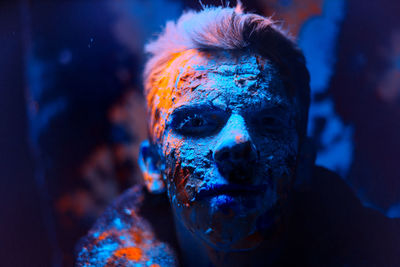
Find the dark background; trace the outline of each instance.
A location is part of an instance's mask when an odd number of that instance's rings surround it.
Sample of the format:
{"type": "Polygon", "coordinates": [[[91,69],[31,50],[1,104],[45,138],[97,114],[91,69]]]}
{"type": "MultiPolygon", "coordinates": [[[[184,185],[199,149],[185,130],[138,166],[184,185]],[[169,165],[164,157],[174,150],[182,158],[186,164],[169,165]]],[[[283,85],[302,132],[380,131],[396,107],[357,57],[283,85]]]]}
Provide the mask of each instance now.
{"type": "MultiPolygon", "coordinates": [[[[0,266],[70,266],[73,262],[74,244],[86,232],[107,205],[123,190],[142,181],[136,165],[138,144],[146,136],[144,103],[141,91],[141,73],[144,60],[143,45],[159,31],[166,20],[175,19],[187,8],[200,9],[200,3],[190,0],[147,0],[49,1],[20,0],[0,2],[0,260],[0,266]]],[[[311,82],[313,102],[310,112],[309,134],[315,138],[319,154],[316,162],[338,172],[354,190],[364,204],[380,211],[388,217],[400,217],[400,171],[398,167],[400,144],[400,2],[395,0],[269,0],[243,1],[246,9],[284,21],[283,25],[294,35],[305,53],[312,78],[311,82]]],[[[203,0],[203,4],[218,4],[221,2],[203,0]]]]}

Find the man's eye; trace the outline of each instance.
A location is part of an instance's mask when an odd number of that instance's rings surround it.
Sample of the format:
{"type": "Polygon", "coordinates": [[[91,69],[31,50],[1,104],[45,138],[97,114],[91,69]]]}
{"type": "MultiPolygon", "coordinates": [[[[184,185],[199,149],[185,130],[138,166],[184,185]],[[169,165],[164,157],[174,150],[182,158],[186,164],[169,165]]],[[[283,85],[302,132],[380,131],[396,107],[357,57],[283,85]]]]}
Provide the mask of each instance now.
{"type": "Polygon", "coordinates": [[[178,126],[178,128],[191,127],[200,127],[204,125],[205,123],[204,119],[202,116],[195,114],[194,115],[190,115],[185,118],[178,126]]]}
{"type": "Polygon", "coordinates": [[[277,132],[283,129],[283,127],[284,129],[286,124],[281,119],[274,116],[262,116],[256,121],[257,125],[257,126],[261,131],[265,133],[272,132],[277,132]]]}
{"type": "Polygon", "coordinates": [[[270,126],[276,126],[278,122],[274,117],[264,117],[262,120],[263,125],[270,126]]]}
{"type": "Polygon", "coordinates": [[[219,126],[217,116],[206,116],[198,114],[189,114],[175,119],[173,125],[173,129],[177,132],[183,135],[194,136],[201,136],[213,134],[219,126]]]}

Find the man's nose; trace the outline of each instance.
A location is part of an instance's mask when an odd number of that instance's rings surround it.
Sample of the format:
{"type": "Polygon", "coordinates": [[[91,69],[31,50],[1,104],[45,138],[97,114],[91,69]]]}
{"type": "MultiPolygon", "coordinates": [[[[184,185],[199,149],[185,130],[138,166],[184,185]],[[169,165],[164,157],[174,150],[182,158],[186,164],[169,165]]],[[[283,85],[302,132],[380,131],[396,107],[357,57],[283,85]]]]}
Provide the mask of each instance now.
{"type": "Polygon", "coordinates": [[[251,139],[243,117],[237,114],[232,114],[227,123],[220,134],[220,138],[214,151],[213,156],[219,171],[221,175],[232,182],[243,183],[251,182],[254,172],[257,159],[257,154],[256,149],[251,139]]]}

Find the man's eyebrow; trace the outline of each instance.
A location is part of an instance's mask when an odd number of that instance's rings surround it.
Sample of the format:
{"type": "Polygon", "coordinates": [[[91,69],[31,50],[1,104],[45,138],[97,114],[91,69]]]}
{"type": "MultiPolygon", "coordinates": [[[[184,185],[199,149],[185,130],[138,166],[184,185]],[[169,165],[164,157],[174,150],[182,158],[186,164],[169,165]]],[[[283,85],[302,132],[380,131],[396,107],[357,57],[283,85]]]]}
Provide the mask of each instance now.
{"type": "Polygon", "coordinates": [[[176,114],[184,112],[188,112],[188,113],[196,111],[210,111],[225,112],[226,110],[226,108],[221,107],[214,105],[211,103],[198,103],[196,104],[191,104],[189,105],[185,104],[178,107],[173,110],[171,114],[172,114],[173,117],[175,113],[176,114]]]}
{"type": "Polygon", "coordinates": [[[290,106],[288,103],[274,102],[260,102],[255,105],[249,105],[247,108],[246,113],[250,113],[254,112],[257,113],[261,112],[278,113],[282,112],[283,113],[288,112],[286,111],[290,110],[290,106]]]}

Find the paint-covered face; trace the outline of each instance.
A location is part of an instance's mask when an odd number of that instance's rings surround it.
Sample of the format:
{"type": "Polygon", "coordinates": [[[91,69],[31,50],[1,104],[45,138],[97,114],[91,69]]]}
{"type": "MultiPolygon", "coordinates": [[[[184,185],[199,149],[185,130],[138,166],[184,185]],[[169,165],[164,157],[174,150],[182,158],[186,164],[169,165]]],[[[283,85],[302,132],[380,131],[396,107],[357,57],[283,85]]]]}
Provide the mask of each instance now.
{"type": "Polygon", "coordinates": [[[296,127],[296,106],[292,98],[288,96],[276,66],[269,61],[254,54],[246,53],[236,54],[225,52],[209,54],[192,51],[186,51],[176,67],[176,79],[168,98],[160,96],[157,104],[153,108],[158,109],[160,119],[154,123],[152,129],[160,131],[158,142],[160,153],[164,163],[164,177],[171,203],[176,216],[189,230],[212,246],[223,249],[246,249],[254,246],[263,238],[262,233],[276,223],[293,179],[299,139],[296,127]]]}

